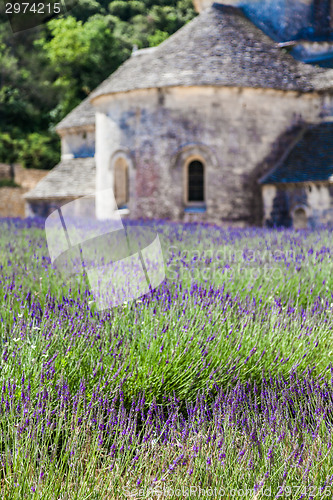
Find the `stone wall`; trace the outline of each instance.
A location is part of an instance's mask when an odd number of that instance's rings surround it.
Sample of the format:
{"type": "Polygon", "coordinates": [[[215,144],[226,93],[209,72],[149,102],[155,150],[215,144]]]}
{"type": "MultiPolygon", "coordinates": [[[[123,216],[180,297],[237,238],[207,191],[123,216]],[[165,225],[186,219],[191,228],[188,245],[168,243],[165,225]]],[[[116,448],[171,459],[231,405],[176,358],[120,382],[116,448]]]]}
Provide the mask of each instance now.
{"type": "Polygon", "coordinates": [[[271,227],[277,226],[292,227],[296,227],[296,216],[299,211],[303,212],[306,220],[306,227],[313,228],[319,227],[322,225],[333,225],[333,185],[327,182],[317,183],[309,182],[307,183],[290,183],[282,185],[266,185],[262,186],[264,206],[264,225],[271,227]]]}
{"type": "Polygon", "coordinates": [[[0,217],[16,217],[25,218],[25,203],[23,195],[29,190],[24,188],[18,188],[2,187],[0,190],[0,217]]]}
{"type": "Polygon", "coordinates": [[[12,178],[14,174],[14,166],[8,165],[9,164],[0,163],[0,180],[7,180],[12,179],[12,178]]]}
{"type": "Polygon", "coordinates": [[[0,217],[17,217],[24,218],[26,215],[25,201],[23,195],[35,186],[48,172],[47,170],[25,169],[16,163],[11,170],[10,165],[0,164],[0,180],[9,180],[12,178],[11,171],[14,175],[14,182],[20,187],[0,187],[0,217]]]}
{"type": "Polygon", "coordinates": [[[26,169],[19,165],[14,165],[14,180],[19,186],[28,190],[33,189],[40,180],[46,176],[49,172],[48,170],[32,169],[26,169]]]}
{"type": "MultiPolygon", "coordinates": [[[[301,123],[318,121],[323,105],[322,98],[314,93],[303,95],[295,93],[261,89],[250,89],[206,87],[175,88],[140,90],[101,98],[97,106],[96,162],[97,166],[97,190],[113,187],[112,157],[120,153],[128,157],[130,192],[129,208],[131,217],[168,218],[175,220],[193,219],[222,224],[262,224],[263,219],[261,193],[258,179],[272,167],[286,147],[281,138],[287,136],[286,132],[298,127],[301,123]],[[206,211],[192,215],[185,212],[185,163],[189,157],[198,159],[205,164],[205,187],[206,211]]],[[[97,214],[99,218],[107,218],[112,207],[100,206],[97,192],[97,214]]]]}
{"type": "Polygon", "coordinates": [[[84,128],[67,130],[66,133],[62,132],[61,137],[61,150],[62,158],[65,159],[79,157],[93,157],[95,153],[95,127],[91,125],[84,128]]]}

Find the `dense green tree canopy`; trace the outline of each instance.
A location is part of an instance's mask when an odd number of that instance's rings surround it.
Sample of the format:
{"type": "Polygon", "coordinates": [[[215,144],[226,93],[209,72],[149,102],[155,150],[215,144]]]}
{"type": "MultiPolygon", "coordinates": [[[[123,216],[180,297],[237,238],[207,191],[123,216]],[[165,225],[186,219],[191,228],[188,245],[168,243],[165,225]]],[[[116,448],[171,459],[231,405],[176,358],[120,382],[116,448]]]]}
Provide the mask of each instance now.
{"type": "Polygon", "coordinates": [[[13,34],[5,14],[0,11],[0,162],[11,162],[19,161],[27,167],[42,168],[51,168],[59,161],[60,151],[59,139],[54,131],[55,125],[125,60],[129,57],[134,45],[140,48],[156,46],[194,17],[192,0],[111,0],[79,0],[67,14],[59,16],[36,28],[13,34]]]}

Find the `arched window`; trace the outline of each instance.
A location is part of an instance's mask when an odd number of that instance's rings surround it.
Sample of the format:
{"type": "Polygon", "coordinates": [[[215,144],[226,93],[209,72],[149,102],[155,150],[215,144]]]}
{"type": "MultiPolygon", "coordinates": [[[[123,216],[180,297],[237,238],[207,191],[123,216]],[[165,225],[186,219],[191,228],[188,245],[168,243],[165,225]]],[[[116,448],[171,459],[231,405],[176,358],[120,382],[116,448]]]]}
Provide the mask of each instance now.
{"type": "Polygon", "coordinates": [[[114,193],[116,201],[118,208],[121,208],[126,206],[129,200],[128,163],[124,157],[118,157],[114,164],[114,193]]]}
{"type": "Polygon", "coordinates": [[[189,163],[187,170],[187,201],[190,203],[202,203],[205,201],[204,196],[204,166],[202,162],[197,160],[194,160],[189,163]]]}

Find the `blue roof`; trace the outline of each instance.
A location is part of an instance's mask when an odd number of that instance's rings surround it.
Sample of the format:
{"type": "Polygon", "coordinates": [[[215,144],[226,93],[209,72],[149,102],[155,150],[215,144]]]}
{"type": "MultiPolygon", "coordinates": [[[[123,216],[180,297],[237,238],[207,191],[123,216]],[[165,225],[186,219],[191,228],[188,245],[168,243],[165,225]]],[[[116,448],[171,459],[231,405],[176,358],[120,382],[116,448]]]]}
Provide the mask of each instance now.
{"type": "Polygon", "coordinates": [[[333,122],[327,122],[317,125],[313,125],[304,129],[298,141],[286,157],[270,172],[260,180],[261,184],[308,182],[328,181],[333,175],[333,122]]]}

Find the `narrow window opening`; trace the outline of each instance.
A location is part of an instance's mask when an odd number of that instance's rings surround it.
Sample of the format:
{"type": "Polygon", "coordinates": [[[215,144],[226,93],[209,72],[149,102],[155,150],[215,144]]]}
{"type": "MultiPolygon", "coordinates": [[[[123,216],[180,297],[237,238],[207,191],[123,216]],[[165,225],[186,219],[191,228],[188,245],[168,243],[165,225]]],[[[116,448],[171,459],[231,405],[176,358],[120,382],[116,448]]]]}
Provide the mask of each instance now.
{"type": "Polygon", "coordinates": [[[201,203],[204,202],[204,165],[199,161],[196,160],[191,162],[188,166],[188,202],[197,202],[201,203]]]}
{"type": "Polygon", "coordinates": [[[125,158],[118,158],[114,165],[114,193],[118,209],[126,208],[129,200],[129,189],[128,170],[128,166],[127,162],[125,158]]]}

